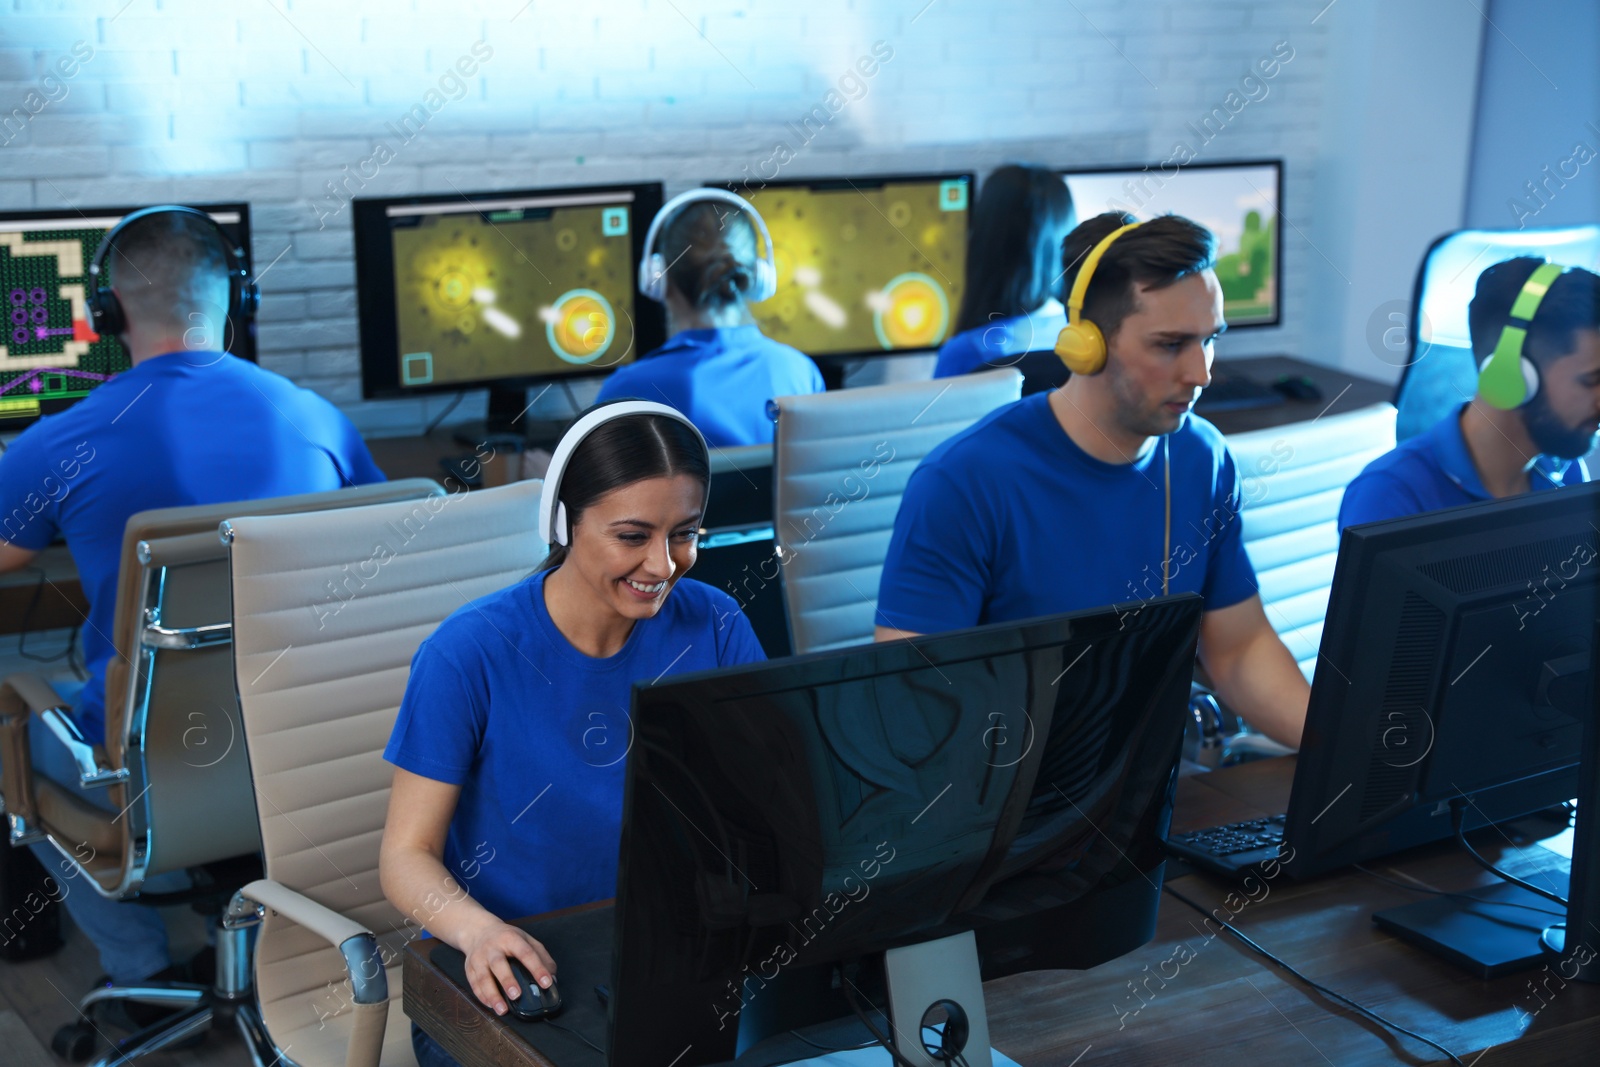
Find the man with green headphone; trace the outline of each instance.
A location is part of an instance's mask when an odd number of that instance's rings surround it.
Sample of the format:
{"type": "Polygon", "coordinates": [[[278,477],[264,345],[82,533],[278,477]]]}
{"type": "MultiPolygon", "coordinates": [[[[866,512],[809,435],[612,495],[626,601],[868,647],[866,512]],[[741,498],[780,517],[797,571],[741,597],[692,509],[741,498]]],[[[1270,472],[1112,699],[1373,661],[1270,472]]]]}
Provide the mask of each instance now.
{"type": "Polygon", "coordinates": [[[1347,488],[1339,514],[1339,528],[1586,481],[1590,478],[1582,458],[1595,447],[1600,429],[1600,277],[1589,271],[1523,256],[1491,266],[1480,275],[1468,313],[1474,357],[1481,363],[1476,396],[1462,403],[1431,430],[1410,439],[1367,466],[1347,488]]]}

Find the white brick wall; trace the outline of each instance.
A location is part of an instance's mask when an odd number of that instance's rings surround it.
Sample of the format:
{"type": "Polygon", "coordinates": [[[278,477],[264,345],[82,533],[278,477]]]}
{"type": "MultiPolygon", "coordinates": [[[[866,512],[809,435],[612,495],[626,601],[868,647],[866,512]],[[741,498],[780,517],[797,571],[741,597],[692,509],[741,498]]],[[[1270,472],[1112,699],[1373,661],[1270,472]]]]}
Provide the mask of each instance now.
{"type": "MultiPolygon", "coordinates": [[[[317,226],[324,189],[386,139],[396,155],[361,191],[366,195],[658,179],[671,191],[751,171],[874,41],[887,41],[895,56],[781,176],[960,167],[980,172],[1013,158],[1059,165],[1159,161],[1201,116],[1219,105],[1256,60],[1287,40],[1295,56],[1197,157],[1202,160],[1272,155],[1287,159],[1285,213],[1308,234],[1319,122],[1331,84],[1321,4],[1297,0],[1012,2],[819,0],[802,5],[742,0],[345,0],[266,0],[236,9],[207,0],[0,0],[0,118],[15,109],[78,40],[94,50],[73,78],[46,86],[55,97],[0,149],[0,206],[49,208],[163,200],[248,199],[255,211],[254,257],[264,280],[260,362],[334,399],[368,432],[411,433],[445,401],[361,402],[348,209],[317,226]],[[386,129],[442,81],[451,98],[406,145],[386,129]],[[494,53],[458,90],[450,67],[481,39],[494,53]]],[[[1285,327],[1226,337],[1223,355],[1300,349],[1311,246],[1286,227],[1285,327]]]]}

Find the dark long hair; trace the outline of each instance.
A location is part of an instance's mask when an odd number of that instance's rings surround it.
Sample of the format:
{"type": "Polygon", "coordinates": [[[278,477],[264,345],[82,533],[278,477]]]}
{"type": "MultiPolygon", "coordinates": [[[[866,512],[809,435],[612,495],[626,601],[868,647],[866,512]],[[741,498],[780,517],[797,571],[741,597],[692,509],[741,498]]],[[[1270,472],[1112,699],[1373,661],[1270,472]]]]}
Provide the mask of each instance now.
{"type": "Polygon", "coordinates": [[[662,256],[668,264],[667,277],[692,307],[720,310],[742,300],[754,287],[759,251],[754,226],[744,210],[718,201],[699,201],[678,210],[665,226],[661,242],[662,256]]]}
{"type": "MultiPolygon", "coordinates": [[[[585,509],[613,490],[650,478],[690,475],[708,490],[710,474],[708,452],[692,428],[669,416],[637,413],[606,422],[589,433],[573,452],[560,482],[558,499],[565,507],[570,530],[577,525],[585,509]]],[[[555,544],[538,569],[542,571],[558,567],[567,557],[569,547],[555,544]]]]}
{"type": "Polygon", "coordinates": [[[998,168],[984,181],[974,211],[966,259],[966,284],[955,326],[957,332],[981,327],[997,318],[1009,318],[1029,314],[1059,292],[1054,282],[1060,270],[1062,241],[1071,226],[1073,200],[1061,175],[1042,167],[1009,164],[998,168]]]}

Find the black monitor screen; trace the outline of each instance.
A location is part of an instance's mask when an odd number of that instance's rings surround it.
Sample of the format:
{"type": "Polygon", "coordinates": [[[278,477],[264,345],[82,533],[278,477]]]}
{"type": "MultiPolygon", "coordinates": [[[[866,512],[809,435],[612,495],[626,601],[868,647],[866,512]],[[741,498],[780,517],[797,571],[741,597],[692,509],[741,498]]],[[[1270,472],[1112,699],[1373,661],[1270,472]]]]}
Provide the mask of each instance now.
{"type": "Polygon", "coordinates": [[[937,348],[949,336],[963,291],[972,179],[970,173],[890,178],[844,178],[729,186],[756,206],[772,233],[778,274],[778,294],[751,308],[764,334],[814,356],[856,356],[937,348]]]}
{"type": "Polygon", "coordinates": [[[1063,172],[1078,221],[1109,211],[1123,211],[1144,221],[1166,213],[1184,216],[1207,227],[1216,235],[1218,259],[1215,269],[1224,294],[1224,317],[1229,327],[1277,324],[1280,320],[1282,276],[1280,223],[1282,163],[1276,160],[1210,164],[1154,164],[1141,168],[1069,170],[1063,172]]]}
{"type": "Polygon", "coordinates": [[[1467,828],[1518,816],[1574,797],[1589,680],[1593,669],[1593,637],[1600,612],[1600,484],[1591,483],[1350,528],[1343,533],[1285,835],[1295,854],[1289,869],[1299,877],[1450,835],[1451,805],[1463,806],[1467,828]]]}
{"type": "Polygon", "coordinates": [[[722,1058],[786,997],[766,987],[776,978],[963,930],[977,930],[987,977],[1029,968],[1091,966],[1143,944],[1152,935],[1173,774],[1183,727],[1202,602],[1189,595],[1119,612],[1103,609],[704,673],[636,687],[618,894],[611,1062],[619,1067],[645,1062],[664,1047],[695,1043],[688,1065],[722,1058]]]}
{"type": "MultiPolygon", "coordinates": [[[[19,429],[41,417],[69,406],[130,365],[126,352],[118,340],[94,333],[86,302],[89,285],[88,267],[105,234],[135,207],[0,212],[0,314],[4,315],[0,344],[0,431],[19,429]]],[[[250,262],[249,207],[245,204],[198,205],[218,223],[248,269],[250,262]]],[[[252,331],[230,320],[224,346],[234,354],[253,361],[256,356],[252,331]]],[[[110,281],[116,282],[117,263],[109,263],[110,281]]]]}
{"type": "Polygon", "coordinates": [[[636,307],[636,272],[643,230],[660,204],[660,185],[435,196],[355,201],[356,258],[361,327],[364,396],[374,397],[601,373],[630,360],[662,341],[657,309],[636,307]]]}

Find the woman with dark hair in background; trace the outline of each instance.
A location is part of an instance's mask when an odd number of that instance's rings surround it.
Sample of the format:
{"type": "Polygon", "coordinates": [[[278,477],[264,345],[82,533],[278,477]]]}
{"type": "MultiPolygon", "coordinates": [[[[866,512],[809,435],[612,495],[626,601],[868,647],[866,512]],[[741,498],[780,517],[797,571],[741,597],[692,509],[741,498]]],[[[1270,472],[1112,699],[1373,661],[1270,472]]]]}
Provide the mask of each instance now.
{"type": "MultiPolygon", "coordinates": [[[[508,588],[478,599],[449,616],[418,649],[385,758],[396,766],[381,851],[380,877],[387,898],[429,932],[464,953],[466,975],[478,1000],[500,1015],[534,982],[548,989],[556,967],[541,943],[505,921],[613,896],[615,892],[632,683],[669,674],[761,661],[766,657],[733,597],[682,576],[694,564],[709,482],[708,450],[700,435],[677,410],[634,401],[596,407],[577,422],[557,448],[541,505],[541,536],[552,544],[550,555],[535,574],[508,588]]],[[[430,1037],[413,1027],[413,1044],[423,1067],[454,1062],[430,1037]]]]}
{"type": "Polygon", "coordinates": [[[934,373],[935,378],[968,373],[1028,352],[1052,349],[1067,319],[1058,295],[1062,241],[1074,225],[1072,199],[1060,174],[1045,168],[1012,164],[999,167],[984,181],[975,207],[966,260],[966,283],[956,323],[956,334],[941,347],[934,373]]]}
{"type": "Polygon", "coordinates": [[[617,368],[601,387],[597,400],[634,396],[663,402],[687,414],[711,446],[725,447],[770,443],[774,433],[766,402],[775,397],[820,392],[825,389],[819,369],[806,354],[766,337],[755,323],[747,305],[771,295],[773,269],[769,252],[758,251],[754,207],[735,195],[721,190],[696,190],[665,204],[646,241],[646,269],[641,272],[640,290],[666,305],[669,342],[630,364],[617,368]],[[660,250],[656,253],[654,237],[660,231],[660,250]]]}

